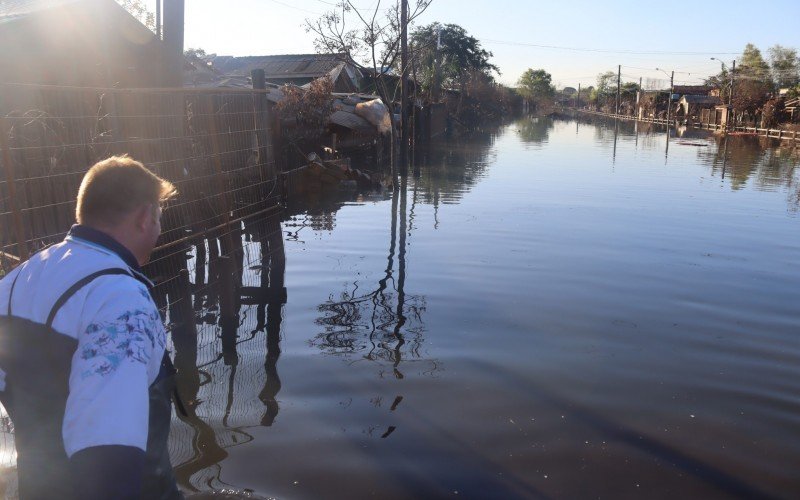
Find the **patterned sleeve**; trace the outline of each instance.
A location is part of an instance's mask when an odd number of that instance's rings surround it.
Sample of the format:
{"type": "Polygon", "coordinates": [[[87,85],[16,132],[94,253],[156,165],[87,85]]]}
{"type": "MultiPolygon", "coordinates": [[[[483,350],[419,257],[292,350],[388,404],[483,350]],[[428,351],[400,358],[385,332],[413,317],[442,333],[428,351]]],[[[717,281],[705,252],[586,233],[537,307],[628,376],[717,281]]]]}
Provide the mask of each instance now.
{"type": "Polygon", "coordinates": [[[145,450],[148,432],[149,386],[158,370],[165,345],[165,334],[159,313],[145,289],[130,277],[106,277],[87,296],[84,312],[88,314],[79,322],[78,347],[73,357],[70,379],[70,389],[63,426],[64,443],[68,456],[88,447],[108,445],[130,446],[145,450]]]}

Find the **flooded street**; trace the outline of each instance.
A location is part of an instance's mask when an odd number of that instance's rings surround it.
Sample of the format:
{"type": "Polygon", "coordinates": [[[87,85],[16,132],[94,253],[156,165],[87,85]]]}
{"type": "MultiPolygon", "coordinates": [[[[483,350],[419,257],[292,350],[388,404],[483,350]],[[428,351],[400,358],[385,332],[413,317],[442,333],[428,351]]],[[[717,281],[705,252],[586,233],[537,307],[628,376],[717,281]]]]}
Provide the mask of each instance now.
{"type": "Polygon", "coordinates": [[[237,339],[222,353],[213,311],[200,311],[212,319],[198,327],[197,344],[176,339],[173,345],[188,415],[174,415],[171,450],[181,485],[190,490],[237,489],[280,498],[662,498],[797,497],[800,487],[796,464],[800,458],[800,311],[800,246],[797,153],[777,142],[750,137],[717,138],[696,129],[667,141],[665,130],[625,122],[527,118],[495,130],[434,145],[395,192],[303,210],[286,220],[262,221],[246,233],[243,286],[286,286],[285,306],[242,302],[237,339]]]}

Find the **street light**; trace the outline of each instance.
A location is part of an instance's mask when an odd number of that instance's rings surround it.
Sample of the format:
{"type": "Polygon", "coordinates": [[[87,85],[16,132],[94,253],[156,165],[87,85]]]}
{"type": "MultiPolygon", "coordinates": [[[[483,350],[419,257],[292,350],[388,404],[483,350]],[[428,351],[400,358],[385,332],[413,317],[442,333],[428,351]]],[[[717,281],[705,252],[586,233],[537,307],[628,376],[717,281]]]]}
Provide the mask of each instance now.
{"type": "Polygon", "coordinates": [[[670,92],[668,98],[667,121],[668,128],[669,124],[671,109],[671,101],[674,88],[674,71],[671,72],[671,74],[667,74],[665,70],[659,68],[655,68],[656,70],[661,72],[665,74],[666,76],[670,76],[670,92]]]}
{"type": "MultiPolygon", "coordinates": [[[[734,58],[732,65],[732,69],[730,73],[731,76],[730,81],[729,97],[728,106],[732,105],[732,100],[734,80],[734,76],[736,65],[736,61],[734,58]]],[[[728,72],[725,63],[721,60],[715,57],[712,57],[709,59],[718,61],[721,65],[722,72],[728,72]]]]}

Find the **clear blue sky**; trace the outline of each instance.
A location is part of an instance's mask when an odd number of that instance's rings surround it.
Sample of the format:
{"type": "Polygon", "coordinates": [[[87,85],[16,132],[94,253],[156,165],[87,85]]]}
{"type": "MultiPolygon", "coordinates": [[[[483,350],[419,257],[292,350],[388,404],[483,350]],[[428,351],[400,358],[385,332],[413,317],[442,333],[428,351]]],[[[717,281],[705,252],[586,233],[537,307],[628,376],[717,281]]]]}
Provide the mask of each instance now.
{"type": "MultiPolygon", "coordinates": [[[[709,58],[715,54],[730,64],[748,42],[754,43],[767,57],[767,49],[775,43],[800,49],[800,0],[750,2],[705,0],[693,2],[584,1],[480,0],[435,0],[417,24],[437,22],[460,24],[494,54],[493,61],[501,70],[500,82],[512,85],[526,68],[543,68],[553,75],[553,81],[561,86],[593,85],[598,73],[622,66],[623,80],[666,79],[655,67],[676,71],[676,83],[700,83],[703,78],[719,70],[719,64],[709,58]],[[542,45],[608,51],[604,52],[538,47],[542,45]],[[681,55],[674,52],[702,52],[696,55],[681,55]]],[[[257,55],[314,52],[312,38],[302,27],[304,19],[317,17],[332,6],[333,0],[186,0],[185,47],[197,47],[222,55],[257,55]]],[[[376,4],[377,0],[356,0],[356,6],[367,8],[376,4]]]]}

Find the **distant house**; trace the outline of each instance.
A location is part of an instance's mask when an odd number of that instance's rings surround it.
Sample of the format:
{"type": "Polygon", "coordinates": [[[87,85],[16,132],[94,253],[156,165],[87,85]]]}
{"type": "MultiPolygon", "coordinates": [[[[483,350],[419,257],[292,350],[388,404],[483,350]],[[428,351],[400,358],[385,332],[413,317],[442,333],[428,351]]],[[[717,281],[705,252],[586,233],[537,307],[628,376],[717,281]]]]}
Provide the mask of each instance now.
{"type": "Polygon", "coordinates": [[[705,85],[677,85],[673,87],[673,93],[681,95],[701,95],[706,96],[711,95],[711,93],[714,89],[714,87],[705,85]]]}
{"type": "Polygon", "coordinates": [[[152,87],[160,84],[163,59],[163,44],[156,35],[113,0],[14,0],[0,2],[0,82],[106,87],[152,87]]]}
{"type": "Polygon", "coordinates": [[[360,72],[352,65],[345,62],[341,54],[295,54],[289,55],[250,56],[243,57],[225,56],[213,56],[207,59],[216,72],[229,77],[247,77],[253,69],[260,69],[264,70],[267,82],[280,85],[285,84],[292,84],[301,87],[320,77],[327,76],[332,80],[334,87],[334,92],[347,93],[360,91],[361,77],[360,72]]]}
{"type": "Polygon", "coordinates": [[[683,95],[677,103],[676,117],[681,117],[694,122],[700,121],[703,116],[703,110],[712,110],[717,106],[722,104],[720,97],[705,95],[683,95]]]}

